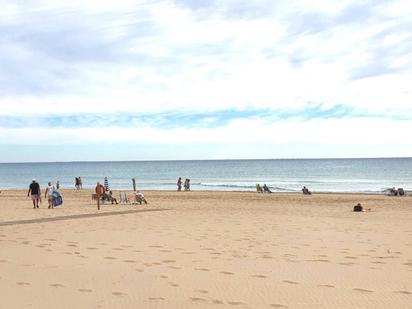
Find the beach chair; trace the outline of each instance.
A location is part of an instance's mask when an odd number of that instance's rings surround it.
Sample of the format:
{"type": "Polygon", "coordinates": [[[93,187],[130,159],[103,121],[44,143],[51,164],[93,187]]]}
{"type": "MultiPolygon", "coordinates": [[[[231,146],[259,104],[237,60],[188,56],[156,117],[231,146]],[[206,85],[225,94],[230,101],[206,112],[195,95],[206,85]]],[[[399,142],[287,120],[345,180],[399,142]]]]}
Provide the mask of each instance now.
{"type": "Polygon", "coordinates": [[[130,201],[128,197],[127,196],[126,191],[120,191],[119,194],[119,203],[122,204],[130,204],[130,201]]]}

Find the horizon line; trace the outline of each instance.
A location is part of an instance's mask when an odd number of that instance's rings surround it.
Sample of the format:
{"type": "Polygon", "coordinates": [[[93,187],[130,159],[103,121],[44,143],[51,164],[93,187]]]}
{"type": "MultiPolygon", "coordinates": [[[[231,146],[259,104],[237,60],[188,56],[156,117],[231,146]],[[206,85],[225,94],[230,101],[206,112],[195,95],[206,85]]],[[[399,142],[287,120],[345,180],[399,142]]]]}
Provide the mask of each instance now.
{"type": "Polygon", "coordinates": [[[119,162],[117,163],[136,162],[176,162],[199,161],[253,161],[286,160],[340,160],[373,159],[412,159],[412,156],[390,156],[388,157],[329,157],[307,158],[255,158],[223,159],[172,159],[170,160],[166,159],[144,160],[90,160],[56,161],[33,161],[11,162],[0,162],[0,164],[29,164],[52,163],[112,163],[119,162]]]}

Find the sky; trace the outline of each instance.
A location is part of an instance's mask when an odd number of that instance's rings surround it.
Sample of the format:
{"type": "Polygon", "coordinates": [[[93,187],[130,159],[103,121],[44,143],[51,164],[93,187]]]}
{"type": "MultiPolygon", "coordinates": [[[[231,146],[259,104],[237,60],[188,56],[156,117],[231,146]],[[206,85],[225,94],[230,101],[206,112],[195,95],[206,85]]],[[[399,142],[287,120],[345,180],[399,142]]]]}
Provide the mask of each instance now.
{"type": "Polygon", "coordinates": [[[0,162],[128,160],[367,157],[412,157],[412,80],[412,1],[274,0],[158,0],[136,0],[6,1],[0,0],[0,162]]]}

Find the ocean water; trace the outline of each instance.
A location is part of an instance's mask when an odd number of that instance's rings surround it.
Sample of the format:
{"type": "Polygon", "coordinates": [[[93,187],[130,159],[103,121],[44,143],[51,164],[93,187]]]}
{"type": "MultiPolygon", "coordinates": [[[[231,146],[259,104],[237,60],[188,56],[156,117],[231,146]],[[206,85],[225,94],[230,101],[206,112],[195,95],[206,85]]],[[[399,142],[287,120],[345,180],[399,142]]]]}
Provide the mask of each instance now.
{"type": "Polygon", "coordinates": [[[214,160],[192,161],[139,161],[117,162],[64,162],[42,163],[0,163],[0,189],[22,189],[28,188],[32,178],[36,178],[43,188],[49,182],[59,180],[62,188],[74,188],[74,177],[82,176],[84,188],[93,188],[97,181],[103,182],[104,177],[108,177],[110,188],[115,189],[132,189],[132,178],[136,178],[138,189],[176,190],[176,182],[179,175],[182,179],[191,178],[191,190],[250,191],[255,191],[255,183],[266,184],[274,191],[283,192],[300,191],[305,184],[311,191],[332,192],[351,192],[380,193],[389,187],[402,187],[408,190],[412,190],[412,158],[386,158],[382,159],[290,159],[268,160],[214,160]]]}

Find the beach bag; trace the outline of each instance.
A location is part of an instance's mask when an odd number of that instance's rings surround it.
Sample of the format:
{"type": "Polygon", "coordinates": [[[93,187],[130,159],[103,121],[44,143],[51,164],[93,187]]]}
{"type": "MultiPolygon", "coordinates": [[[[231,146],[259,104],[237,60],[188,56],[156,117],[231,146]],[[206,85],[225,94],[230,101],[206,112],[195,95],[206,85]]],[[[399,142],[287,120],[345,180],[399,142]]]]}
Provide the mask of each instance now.
{"type": "Polygon", "coordinates": [[[53,202],[54,206],[60,206],[63,202],[62,196],[61,196],[59,192],[55,191],[54,191],[52,195],[53,195],[53,202]]]}

